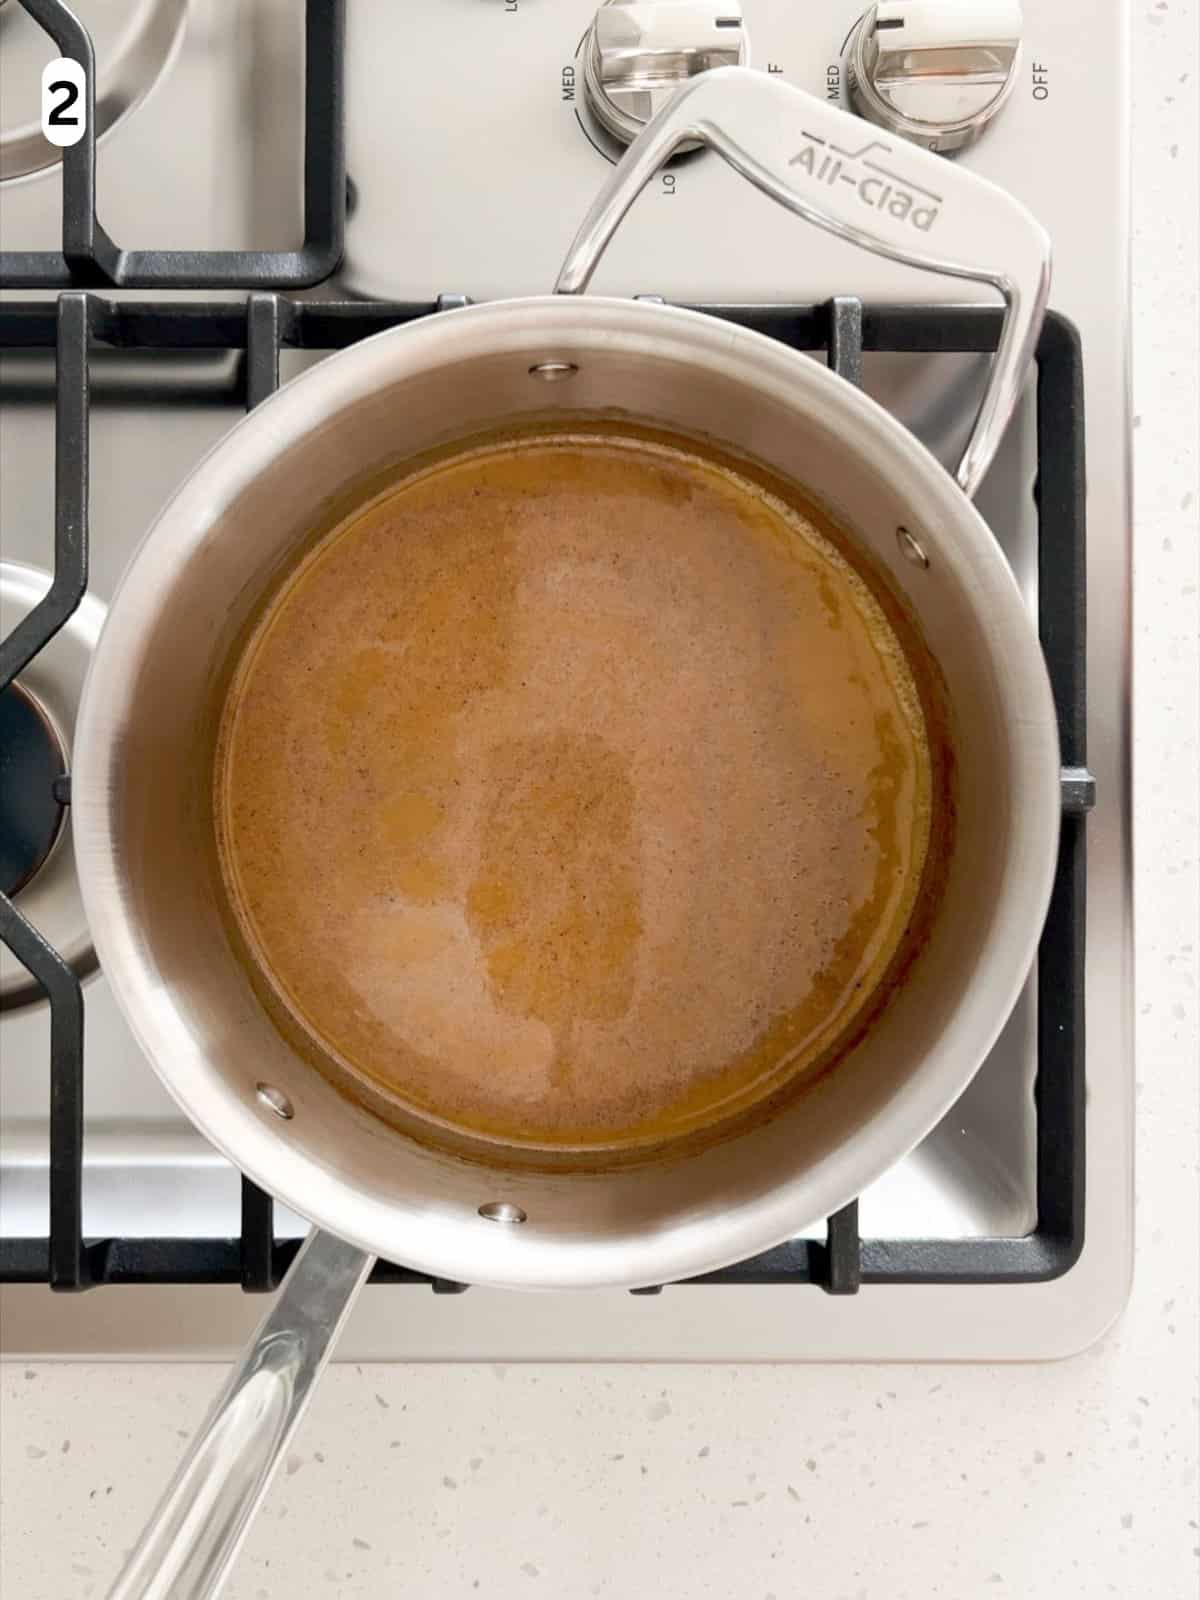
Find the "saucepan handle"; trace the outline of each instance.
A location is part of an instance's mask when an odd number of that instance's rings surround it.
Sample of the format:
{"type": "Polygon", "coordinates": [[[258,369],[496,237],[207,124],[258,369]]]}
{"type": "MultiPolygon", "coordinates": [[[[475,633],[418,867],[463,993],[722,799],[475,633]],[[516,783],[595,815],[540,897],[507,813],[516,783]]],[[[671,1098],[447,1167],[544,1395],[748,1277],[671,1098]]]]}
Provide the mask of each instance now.
{"type": "Polygon", "coordinates": [[[112,1590],[108,1600],[209,1600],[219,1593],[251,1521],[314,1390],[353,1303],[372,1266],[373,1257],[329,1234],[314,1230],[303,1245],[270,1310],[220,1394],[112,1590]]]}
{"type": "Polygon", "coordinates": [[[989,285],[1004,298],[1006,314],[989,384],[955,478],[967,495],[973,496],[987,470],[1014,407],[1041,329],[1050,282],[1050,240],[1026,208],[1003,190],[964,167],[919,148],[768,74],[738,66],[705,71],[683,87],[632,143],[591,206],[570,247],[555,286],[557,293],[582,293],[622,219],[642,189],[683,144],[698,142],[717,152],[744,177],[791,212],[871,252],[910,266],[989,285]]]}

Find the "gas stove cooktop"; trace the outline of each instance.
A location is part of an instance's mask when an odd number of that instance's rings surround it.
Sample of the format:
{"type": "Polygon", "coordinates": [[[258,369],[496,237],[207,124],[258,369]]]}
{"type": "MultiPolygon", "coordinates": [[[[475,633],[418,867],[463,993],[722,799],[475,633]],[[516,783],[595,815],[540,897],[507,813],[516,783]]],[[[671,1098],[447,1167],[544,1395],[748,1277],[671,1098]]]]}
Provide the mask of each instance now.
{"type": "MultiPolygon", "coordinates": [[[[594,6],[591,0],[444,0],[426,9],[350,0],[138,0],[126,7],[52,0],[0,0],[0,664],[20,674],[2,702],[6,820],[0,963],[0,1333],[6,1353],[225,1354],[240,1344],[289,1258],[305,1225],[242,1181],[184,1120],[138,1052],[96,967],[73,879],[67,814],[73,709],[106,601],[139,537],[191,466],[275,383],[366,333],[471,300],[544,291],[622,139],[667,92],[645,68],[650,48],[695,65],[743,61],[874,117],[930,141],[1017,194],[1052,232],[1056,256],[1051,318],[1021,405],[978,501],[1038,617],[1058,703],[1065,765],[1060,875],[1036,970],[991,1057],[941,1127],[850,1209],[717,1280],[651,1294],[527,1297],[424,1281],[395,1266],[361,1300],[339,1352],[342,1359],[939,1359],[1048,1357],[1081,1348],[1110,1322],[1129,1288],[1132,1228],[1127,719],[1129,558],[1126,360],[1126,26],[1121,3],[996,0],[892,0],[861,16],[860,0],[594,6]],[[86,62],[94,45],[92,132],[64,151],[39,132],[42,66],[60,54],[86,62]]],[[[949,464],[970,426],[999,319],[968,287],[871,258],[782,214],[707,154],[676,161],[641,198],[597,275],[598,293],[657,295],[747,322],[855,376],[949,464]]]]}

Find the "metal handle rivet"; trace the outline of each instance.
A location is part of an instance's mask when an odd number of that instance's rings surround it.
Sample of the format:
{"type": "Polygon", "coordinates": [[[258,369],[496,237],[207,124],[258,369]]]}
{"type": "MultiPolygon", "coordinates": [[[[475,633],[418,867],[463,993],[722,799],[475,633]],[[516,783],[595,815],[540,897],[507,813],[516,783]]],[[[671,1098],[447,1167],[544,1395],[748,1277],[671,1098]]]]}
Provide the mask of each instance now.
{"type": "Polygon", "coordinates": [[[577,374],[579,368],[575,363],[560,361],[546,361],[532,365],[528,370],[530,376],[540,379],[548,383],[563,381],[577,374]]]}
{"type": "Polygon", "coordinates": [[[903,555],[910,563],[923,569],[929,569],[929,560],[922,546],[906,527],[900,525],[896,530],[896,536],[899,547],[903,555]]]}
{"type": "Polygon", "coordinates": [[[256,1085],[256,1096],[261,1105],[283,1120],[291,1120],[294,1116],[294,1108],[290,1100],[282,1091],[271,1085],[259,1081],[256,1085]]]}
{"type": "Polygon", "coordinates": [[[527,1213],[520,1206],[508,1201],[494,1201],[479,1205],[478,1214],[487,1220],[510,1224],[518,1224],[527,1221],[527,1213]]]}

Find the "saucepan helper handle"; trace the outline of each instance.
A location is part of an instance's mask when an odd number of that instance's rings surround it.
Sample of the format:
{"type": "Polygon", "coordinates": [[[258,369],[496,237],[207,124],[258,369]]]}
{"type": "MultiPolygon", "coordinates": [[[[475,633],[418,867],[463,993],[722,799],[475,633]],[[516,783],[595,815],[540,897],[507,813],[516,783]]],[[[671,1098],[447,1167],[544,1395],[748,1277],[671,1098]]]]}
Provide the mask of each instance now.
{"type": "Polygon", "coordinates": [[[275,1470],[301,1418],[353,1304],[374,1262],[370,1255],[328,1233],[314,1230],[301,1248],[271,1308],[224,1387],[111,1591],[108,1600],[212,1600],[220,1591],[275,1470]]]}
{"type": "Polygon", "coordinates": [[[570,247],[555,286],[556,293],[583,293],[613,234],[641,190],[682,145],[695,141],[714,150],[744,177],[791,212],[864,249],[909,266],[987,284],[1004,298],[1006,315],[987,390],[955,478],[967,495],[973,497],[994,455],[1034,353],[1047,302],[1050,277],[1050,239],[1028,210],[1009,194],[973,172],[888,133],[768,74],[740,66],[705,71],[683,87],[633,142],[593,202],[570,247]]]}

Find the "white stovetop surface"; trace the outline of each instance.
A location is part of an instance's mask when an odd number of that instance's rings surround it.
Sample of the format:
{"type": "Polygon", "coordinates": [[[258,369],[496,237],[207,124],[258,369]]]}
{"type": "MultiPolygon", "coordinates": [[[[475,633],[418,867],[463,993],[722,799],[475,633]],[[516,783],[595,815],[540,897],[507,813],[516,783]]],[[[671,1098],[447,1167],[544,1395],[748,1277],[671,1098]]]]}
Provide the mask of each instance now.
{"type": "MultiPolygon", "coordinates": [[[[1197,8],[1195,0],[1143,0],[1135,16],[1134,301],[1136,512],[1136,816],[1138,932],[1138,1204],[1136,1285],[1122,1321],[1084,1355],[1046,1366],[483,1367],[340,1365],[330,1371],[227,1590],[233,1600],[293,1595],[684,1596],[833,1600],[1107,1597],[1194,1600],[1197,1581],[1197,943],[1197,233],[1197,8]]],[[[103,1593],[218,1382],[212,1365],[9,1365],[0,1371],[0,1592],[47,1600],[103,1593]]]]}

